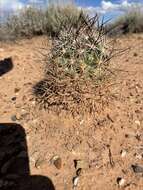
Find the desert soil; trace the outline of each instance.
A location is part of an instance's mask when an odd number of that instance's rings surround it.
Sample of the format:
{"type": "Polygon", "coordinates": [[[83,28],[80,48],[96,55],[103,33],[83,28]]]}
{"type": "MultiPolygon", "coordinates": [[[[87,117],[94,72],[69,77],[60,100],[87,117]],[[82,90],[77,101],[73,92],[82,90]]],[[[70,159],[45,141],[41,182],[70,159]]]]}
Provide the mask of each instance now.
{"type": "MultiPolygon", "coordinates": [[[[33,85],[40,81],[44,77],[43,70],[44,64],[40,62],[41,56],[38,52],[38,47],[45,47],[45,40],[42,38],[34,38],[30,40],[23,40],[15,44],[0,44],[0,61],[11,56],[14,67],[8,72],[0,76],[0,123],[18,123],[24,128],[26,135],[26,141],[28,149],[29,164],[31,176],[44,176],[49,178],[52,182],[56,190],[73,190],[73,178],[76,177],[76,170],[81,168],[81,172],[78,178],[79,180],[75,189],[78,190],[116,190],[120,189],[131,190],[141,190],[143,187],[143,34],[138,35],[132,35],[123,37],[117,40],[117,47],[122,48],[132,47],[121,55],[113,59],[111,63],[112,70],[114,73],[113,79],[108,86],[110,94],[104,94],[107,103],[100,107],[99,103],[97,107],[97,112],[93,118],[89,115],[72,117],[62,112],[59,116],[53,113],[49,113],[44,110],[40,110],[36,103],[32,94],[32,89],[33,85]],[[77,168],[75,168],[75,161],[77,164],[77,168]],[[55,164],[54,159],[58,159],[55,164]]],[[[4,167],[0,163],[0,168],[4,167]]]]}

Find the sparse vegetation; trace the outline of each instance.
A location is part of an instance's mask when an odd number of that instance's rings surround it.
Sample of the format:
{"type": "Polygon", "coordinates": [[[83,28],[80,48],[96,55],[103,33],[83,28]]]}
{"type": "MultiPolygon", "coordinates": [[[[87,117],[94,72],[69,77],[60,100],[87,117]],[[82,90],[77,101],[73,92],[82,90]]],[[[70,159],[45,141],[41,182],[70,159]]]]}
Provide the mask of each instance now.
{"type": "Polygon", "coordinates": [[[143,14],[139,8],[132,8],[131,10],[122,16],[117,19],[116,21],[111,24],[107,26],[107,30],[110,30],[110,34],[113,35],[118,35],[132,33],[139,33],[143,32],[143,14]]]}
{"type": "Polygon", "coordinates": [[[65,25],[69,25],[69,21],[75,23],[80,13],[80,11],[74,5],[60,6],[62,7],[58,6],[51,5],[45,10],[33,8],[32,7],[24,9],[18,14],[16,15],[10,16],[2,26],[1,24],[0,31],[1,40],[6,40],[17,39],[23,37],[32,37],[38,35],[43,35],[47,34],[51,36],[59,35],[58,34],[59,32],[61,27],[61,23],[65,25]]]}
{"type": "Polygon", "coordinates": [[[71,24],[73,25],[77,23],[77,20],[79,16],[80,12],[77,7],[73,5],[61,6],[52,6],[51,4],[45,13],[46,19],[47,20],[46,27],[45,29],[47,33],[51,36],[58,36],[59,32],[60,33],[62,25],[63,26],[69,26],[71,24]]]}
{"type": "Polygon", "coordinates": [[[106,38],[106,32],[104,29],[104,22],[102,24],[98,15],[92,18],[87,14],[73,5],[72,6],[66,5],[67,6],[51,5],[46,11],[32,8],[25,9],[20,14],[10,17],[4,25],[5,33],[14,39],[22,37],[31,37],[35,35],[41,35],[45,34],[52,37],[52,47],[50,52],[43,58],[46,64],[45,75],[44,79],[34,86],[34,93],[39,104],[48,110],[56,108],[56,111],[66,110],[72,113],[78,113],[83,112],[86,110],[93,113],[96,106],[96,93],[100,82],[107,78],[106,74],[108,74],[109,68],[109,61],[112,56],[113,50],[112,48],[108,47],[108,42],[106,38]]]}
{"type": "Polygon", "coordinates": [[[76,23],[72,24],[68,26],[62,25],[63,26],[58,36],[58,38],[54,38],[50,54],[45,56],[46,66],[45,79],[34,86],[34,92],[40,105],[47,109],[52,109],[56,107],[56,111],[59,110],[67,110],[73,112],[80,113],[86,110],[92,112],[95,110],[96,100],[95,102],[96,92],[99,82],[102,81],[107,73],[109,61],[112,54],[112,51],[108,49],[107,42],[105,38],[104,24],[99,25],[99,19],[97,15],[95,17],[91,18],[81,12],[76,23]]]}

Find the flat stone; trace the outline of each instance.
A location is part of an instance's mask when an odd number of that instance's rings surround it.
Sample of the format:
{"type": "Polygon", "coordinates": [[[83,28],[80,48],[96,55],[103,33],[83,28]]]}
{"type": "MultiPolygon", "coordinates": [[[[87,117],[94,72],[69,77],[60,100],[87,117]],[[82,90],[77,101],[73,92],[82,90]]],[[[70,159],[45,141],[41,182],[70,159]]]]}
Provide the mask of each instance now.
{"type": "Polygon", "coordinates": [[[121,177],[118,177],[117,180],[117,184],[121,187],[125,185],[125,179],[121,177]]]}
{"type": "Polygon", "coordinates": [[[135,174],[136,173],[143,173],[143,166],[141,166],[137,164],[131,166],[135,174]]]}
{"type": "Polygon", "coordinates": [[[121,153],[121,157],[125,157],[127,155],[127,151],[125,150],[121,150],[120,155],[121,153]]]}
{"type": "Polygon", "coordinates": [[[16,93],[18,93],[20,90],[20,88],[15,88],[14,91],[16,93]]]}
{"type": "Polygon", "coordinates": [[[74,160],[75,168],[77,169],[81,169],[79,168],[84,169],[90,168],[89,167],[89,165],[87,161],[83,160],[74,160]]]}
{"type": "Polygon", "coordinates": [[[52,162],[57,169],[61,169],[62,165],[62,159],[58,156],[54,156],[51,161],[52,161],[52,162]]]}
{"type": "Polygon", "coordinates": [[[75,186],[76,188],[79,182],[79,179],[81,179],[77,176],[73,178],[73,187],[75,190],[75,186]]]}
{"type": "Polygon", "coordinates": [[[35,163],[35,167],[38,169],[39,169],[41,165],[45,163],[45,159],[39,158],[38,158],[35,163]]]}
{"type": "Polygon", "coordinates": [[[16,115],[12,115],[11,118],[11,120],[15,122],[16,120],[17,122],[17,118],[16,115]]]}

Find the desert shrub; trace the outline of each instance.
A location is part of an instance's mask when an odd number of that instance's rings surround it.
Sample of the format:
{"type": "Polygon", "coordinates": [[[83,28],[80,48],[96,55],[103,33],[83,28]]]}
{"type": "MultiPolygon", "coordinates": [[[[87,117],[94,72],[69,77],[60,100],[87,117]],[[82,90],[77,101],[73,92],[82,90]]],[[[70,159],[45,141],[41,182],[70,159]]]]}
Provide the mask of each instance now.
{"type": "Polygon", "coordinates": [[[80,12],[77,7],[73,5],[59,6],[51,6],[53,5],[49,6],[46,12],[46,17],[47,21],[46,30],[47,31],[49,35],[54,36],[58,36],[59,33],[61,29],[61,26],[66,25],[73,24],[77,22],[78,17],[80,13],[80,12]]]}
{"type": "Polygon", "coordinates": [[[14,15],[8,18],[5,24],[5,28],[7,28],[7,31],[11,31],[12,35],[16,37],[30,37],[34,35],[37,35],[44,34],[44,25],[46,24],[46,20],[44,12],[35,8],[25,8],[27,9],[23,9],[18,15],[14,15]]]}
{"type": "Polygon", "coordinates": [[[95,99],[97,90],[99,84],[105,77],[107,73],[110,58],[112,54],[112,50],[108,47],[105,33],[104,29],[103,24],[99,25],[99,19],[97,15],[95,17],[91,18],[81,12],[77,20],[74,24],[71,21],[71,25],[61,27],[60,34],[59,32],[58,38],[54,38],[51,50],[49,54],[44,57],[46,63],[45,74],[45,78],[34,86],[34,93],[39,104],[43,107],[49,110],[51,109],[60,110],[58,111],[65,110],[69,111],[72,113],[79,113],[83,112],[87,110],[93,113],[95,109],[96,105],[95,99]]]}
{"type": "Polygon", "coordinates": [[[45,10],[41,9],[33,8],[32,7],[24,9],[19,12],[19,14],[13,15],[10,16],[4,23],[0,28],[0,34],[2,39],[3,36],[3,40],[8,39],[16,39],[22,37],[32,37],[38,35],[43,35],[47,34],[51,36],[57,36],[59,32],[61,29],[61,23],[66,25],[70,24],[69,21],[73,23],[77,20],[79,14],[79,10],[73,5],[69,6],[70,5],[62,6],[51,5],[45,10]],[[5,34],[4,36],[2,35],[5,34]]]}
{"type": "Polygon", "coordinates": [[[132,8],[129,12],[125,13],[124,15],[120,17],[116,20],[112,24],[108,25],[106,29],[111,31],[110,34],[112,35],[116,35],[132,33],[139,33],[143,32],[143,13],[139,10],[141,9],[136,8],[132,8]]]}

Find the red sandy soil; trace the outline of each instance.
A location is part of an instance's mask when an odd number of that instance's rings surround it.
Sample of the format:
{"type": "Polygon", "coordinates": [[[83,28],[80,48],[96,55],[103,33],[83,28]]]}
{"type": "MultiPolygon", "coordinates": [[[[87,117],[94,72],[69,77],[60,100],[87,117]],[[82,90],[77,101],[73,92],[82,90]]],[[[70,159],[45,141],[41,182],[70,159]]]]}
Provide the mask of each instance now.
{"type": "Polygon", "coordinates": [[[74,160],[82,160],[82,171],[80,175],[76,190],[116,190],[120,189],[131,190],[141,190],[143,187],[143,173],[135,173],[131,166],[137,164],[143,167],[143,35],[132,35],[123,37],[118,40],[117,47],[124,48],[132,47],[123,54],[112,59],[111,67],[115,74],[112,81],[109,85],[110,92],[107,99],[105,95],[107,103],[105,107],[95,113],[95,118],[88,115],[84,116],[78,116],[74,118],[67,114],[58,115],[39,109],[34,100],[32,93],[32,89],[33,85],[40,81],[44,77],[43,69],[44,65],[40,62],[41,56],[38,52],[38,47],[46,46],[44,38],[34,38],[31,40],[23,40],[15,44],[1,44],[0,51],[0,61],[8,57],[12,57],[13,65],[13,69],[0,77],[0,123],[5,123],[12,122],[11,117],[16,115],[18,123],[25,129],[28,151],[30,171],[31,175],[40,175],[45,176],[51,179],[54,185],[56,190],[73,190],[73,184],[72,180],[76,175],[76,170],[74,164],[74,160]],[[62,162],[59,169],[50,161],[56,155],[60,157],[62,162]],[[125,181],[121,187],[117,182],[118,177],[122,177],[125,181]],[[16,96],[16,100],[11,99],[16,96]]]}

